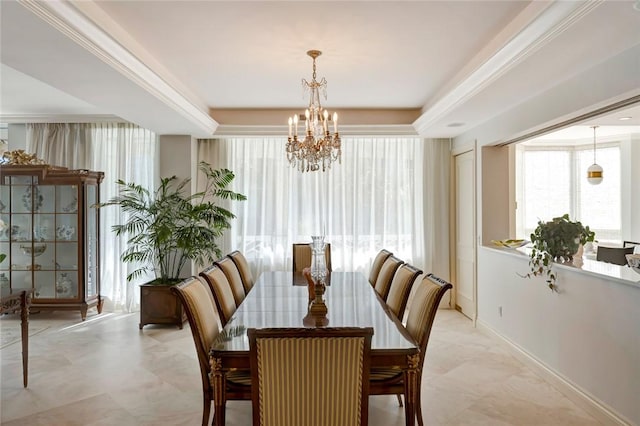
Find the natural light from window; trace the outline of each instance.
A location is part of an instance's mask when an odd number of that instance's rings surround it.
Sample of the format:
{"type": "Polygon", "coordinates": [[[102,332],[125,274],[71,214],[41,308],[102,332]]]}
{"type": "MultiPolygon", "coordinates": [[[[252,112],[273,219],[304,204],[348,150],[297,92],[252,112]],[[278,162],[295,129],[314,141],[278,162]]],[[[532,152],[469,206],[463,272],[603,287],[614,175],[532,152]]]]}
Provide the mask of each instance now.
{"type": "Polygon", "coordinates": [[[516,237],[528,239],[540,220],[548,221],[555,217],[568,213],[573,220],[578,220],[595,231],[597,241],[619,243],[624,239],[623,208],[623,192],[622,178],[625,174],[624,168],[633,163],[623,159],[624,144],[631,144],[629,134],[625,137],[608,137],[607,140],[597,145],[597,163],[604,168],[604,180],[598,185],[588,184],[586,177],[586,170],[593,162],[593,144],[588,139],[554,140],[550,137],[533,140],[517,145],[515,157],[516,169],[516,237]]]}

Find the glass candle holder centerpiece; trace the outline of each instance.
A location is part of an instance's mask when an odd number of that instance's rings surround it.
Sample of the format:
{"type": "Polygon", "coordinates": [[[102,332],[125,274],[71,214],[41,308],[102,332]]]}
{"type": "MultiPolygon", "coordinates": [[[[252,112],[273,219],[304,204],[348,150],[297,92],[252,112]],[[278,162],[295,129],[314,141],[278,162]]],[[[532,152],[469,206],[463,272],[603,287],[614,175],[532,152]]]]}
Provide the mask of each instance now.
{"type": "Polygon", "coordinates": [[[311,270],[311,274],[316,282],[325,280],[327,274],[325,252],[326,244],[324,240],[324,236],[312,236],[312,242],[310,245],[312,251],[311,270]]]}
{"type": "Polygon", "coordinates": [[[324,301],[323,297],[325,290],[325,281],[327,273],[325,254],[325,247],[324,236],[312,236],[312,243],[310,244],[312,252],[311,273],[311,277],[315,283],[314,288],[315,298],[311,303],[309,309],[309,313],[316,317],[325,317],[328,311],[327,307],[324,301]]]}

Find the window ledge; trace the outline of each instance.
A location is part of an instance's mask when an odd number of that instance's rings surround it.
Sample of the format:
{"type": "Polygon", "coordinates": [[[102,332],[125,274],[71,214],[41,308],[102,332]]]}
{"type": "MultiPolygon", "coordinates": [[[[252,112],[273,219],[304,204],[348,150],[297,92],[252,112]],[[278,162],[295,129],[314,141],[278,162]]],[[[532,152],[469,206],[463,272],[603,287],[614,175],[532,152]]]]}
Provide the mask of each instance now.
{"type": "MultiPolygon", "coordinates": [[[[636,272],[627,266],[617,265],[599,261],[583,256],[583,260],[582,265],[578,265],[570,263],[554,263],[554,268],[564,269],[586,274],[599,278],[617,282],[636,287],[640,289],[640,274],[636,272]]],[[[501,253],[511,256],[520,257],[528,261],[529,258],[528,253],[530,249],[526,248],[510,249],[506,249],[489,246],[482,246],[482,248],[501,253]]]]}

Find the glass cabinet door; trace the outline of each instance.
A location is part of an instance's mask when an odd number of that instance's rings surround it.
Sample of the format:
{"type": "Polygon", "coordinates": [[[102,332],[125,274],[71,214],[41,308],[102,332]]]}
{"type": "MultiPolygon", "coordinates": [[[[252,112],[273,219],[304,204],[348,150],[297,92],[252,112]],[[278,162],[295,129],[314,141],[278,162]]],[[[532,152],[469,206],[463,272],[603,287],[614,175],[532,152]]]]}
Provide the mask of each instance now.
{"type": "Polygon", "coordinates": [[[6,288],[10,287],[10,233],[11,223],[9,210],[10,190],[9,186],[0,185],[0,253],[6,256],[0,263],[0,288],[6,288]]]}
{"type": "Polygon", "coordinates": [[[78,221],[78,187],[74,185],[56,185],[55,242],[55,290],[57,299],[78,299],[79,272],[78,267],[79,262],[78,221]]]}
{"type": "Polygon", "coordinates": [[[98,217],[98,210],[92,206],[97,203],[97,186],[86,186],[86,202],[85,206],[86,214],[86,250],[87,268],[86,287],[87,297],[89,297],[97,295],[97,285],[96,280],[98,272],[97,268],[98,262],[97,254],[98,244],[98,225],[97,221],[98,217]]]}
{"type": "Polygon", "coordinates": [[[33,210],[38,211],[43,205],[43,196],[38,189],[33,190],[38,182],[37,176],[12,176],[9,180],[9,205],[8,209],[10,222],[7,236],[10,243],[9,251],[10,267],[10,284],[13,289],[28,289],[33,287],[33,271],[42,267],[36,259],[46,251],[46,244],[36,244],[33,240],[33,210]]]}
{"type": "Polygon", "coordinates": [[[31,216],[31,238],[29,242],[21,246],[21,250],[27,250],[27,255],[31,257],[32,268],[31,285],[34,289],[34,298],[55,298],[55,273],[54,269],[55,249],[55,237],[54,233],[55,221],[55,185],[38,185],[37,177],[34,177],[31,189],[31,201],[25,201],[24,206],[31,216]]]}

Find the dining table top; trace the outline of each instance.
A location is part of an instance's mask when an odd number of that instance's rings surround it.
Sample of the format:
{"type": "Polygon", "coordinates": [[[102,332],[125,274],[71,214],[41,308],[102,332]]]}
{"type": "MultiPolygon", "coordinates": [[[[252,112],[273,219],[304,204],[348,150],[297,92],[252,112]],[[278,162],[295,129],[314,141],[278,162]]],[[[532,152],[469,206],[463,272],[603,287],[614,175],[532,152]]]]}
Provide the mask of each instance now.
{"type": "MultiPolygon", "coordinates": [[[[310,326],[308,308],[309,301],[308,290],[305,278],[300,274],[284,271],[269,271],[261,274],[257,282],[225,326],[211,348],[213,356],[235,353],[249,353],[249,343],[245,332],[249,328],[292,328],[310,326]]],[[[359,272],[334,272],[328,277],[324,298],[328,311],[324,325],[328,327],[373,327],[374,333],[371,346],[372,355],[398,353],[406,354],[418,352],[417,345],[401,323],[390,311],[363,274],[359,272]]]]}

